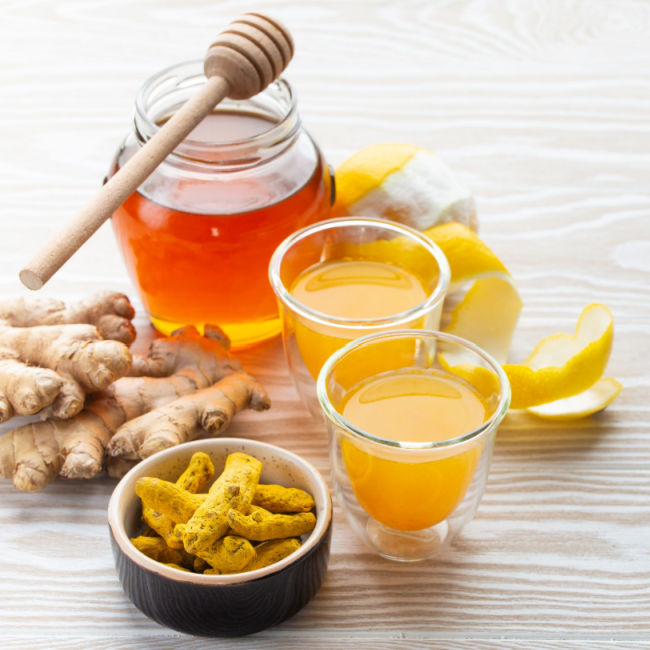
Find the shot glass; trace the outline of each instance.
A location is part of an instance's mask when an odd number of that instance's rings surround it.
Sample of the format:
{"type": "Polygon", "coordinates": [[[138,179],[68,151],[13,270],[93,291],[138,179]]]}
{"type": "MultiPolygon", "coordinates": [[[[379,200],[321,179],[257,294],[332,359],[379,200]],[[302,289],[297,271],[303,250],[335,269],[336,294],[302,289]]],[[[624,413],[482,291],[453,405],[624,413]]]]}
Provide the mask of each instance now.
{"type": "Polygon", "coordinates": [[[362,337],[340,349],[324,364],[317,381],[318,399],[326,420],[330,436],[330,464],[336,497],[354,530],[371,548],[386,558],[404,561],[419,561],[439,554],[474,515],[485,488],[496,431],[510,404],[510,386],[501,366],[477,346],[456,336],[432,331],[401,330],[362,337]],[[364,429],[350,421],[359,422],[359,406],[367,408],[371,404],[382,416],[364,429]],[[432,416],[423,399],[436,399],[436,415],[432,416]],[[436,390],[423,391],[421,381],[435,381],[436,390]],[[407,399],[391,400],[397,395],[407,399]]]}
{"type": "Polygon", "coordinates": [[[317,399],[315,382],[321,368],[330,355],[352,340],[368,334],[402,328],[435,329],[439,326],[444,298],[450,281],[450,269],[445,255],[435,243],[415,229],[393,222],[377,218],[347,217],[323,221],[297,231],[284,240],[275,251],[269,264],[269,279],[277,298],[282,325],[284,347],[291,375],[301,399],[315,417],[321,417],[317,399]],[[424,300],[406,310],[380,317],[365,317],[357,313],[353,318],[314,310],[292,295],[292,289],[299,277],[320,264],[345,260],[388,263],[415,277],[424,290],[424,300]]]}

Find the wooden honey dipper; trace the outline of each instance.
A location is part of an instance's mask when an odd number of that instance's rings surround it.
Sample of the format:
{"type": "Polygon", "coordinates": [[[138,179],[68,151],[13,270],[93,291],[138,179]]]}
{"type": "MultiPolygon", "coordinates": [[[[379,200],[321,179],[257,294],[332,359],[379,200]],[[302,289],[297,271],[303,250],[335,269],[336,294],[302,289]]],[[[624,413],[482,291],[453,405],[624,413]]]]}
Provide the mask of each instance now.
{"type": "Polygon", "coordinates": [[[229,25],[207,51],[204,62],[206,82],[115,175],[110,178],[69,224],[50,241],[19,273],[22,283],[31,290],[40,289],[50,278],[141,184],[218,103],[227,97],[234,99],[247,99],[259,93],[281,74],[293,56],[293,42],[290,33],[277,21],[259,13],[246,13],[229,25]]]}

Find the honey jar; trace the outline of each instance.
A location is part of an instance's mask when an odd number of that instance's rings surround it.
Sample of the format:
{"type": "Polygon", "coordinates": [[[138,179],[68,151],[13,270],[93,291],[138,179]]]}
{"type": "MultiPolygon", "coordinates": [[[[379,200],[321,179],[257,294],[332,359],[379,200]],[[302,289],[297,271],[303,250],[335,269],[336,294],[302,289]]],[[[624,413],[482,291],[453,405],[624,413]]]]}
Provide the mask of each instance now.
{"type": "MultiPolygon", "coordinates": [[[[249,100],[223,100],[166,159],[112,216],[113,227],[130,276],[154,326],[165,335],[189,323],[201,328],[207,323],[218,325],[228,334],[235,349],[255,344],[280,332],[280,325],[275,298],[268,281],[268,263],[275,248],[285,237],[301,227],[328,217],[333,197],[333,179],[319,147],[302,127],[293,87],[281,78],[249,100]]],[[[116,172],[205,81],[201,61],[192,61],[168,67],[145,82],[136,98],[133,131],[125,138],[111,165],[111,174],[116,172]]]]}

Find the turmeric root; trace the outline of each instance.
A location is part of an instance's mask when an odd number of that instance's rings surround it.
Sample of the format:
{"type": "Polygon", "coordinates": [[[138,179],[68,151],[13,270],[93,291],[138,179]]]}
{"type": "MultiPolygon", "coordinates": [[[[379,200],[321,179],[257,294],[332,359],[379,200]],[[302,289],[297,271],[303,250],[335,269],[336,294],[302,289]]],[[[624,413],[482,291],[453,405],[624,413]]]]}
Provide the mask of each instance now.
{"type": "MultiPolygon", "coordinates": [[[[178,487],[191,493],[201,492],[208,484],[214,473],[214,467],[209,456],[203,452],[194,452],[187,467],[175,482],[178,487]]],[[[182,548],[182,538],[179,545],[175,545],[174,527],[177,522],[168,516],[147,505],[143,499],[142,506],[142,519],[149,527],[164,539],[170,547],[182,548]]]]}
{"type": "Polygon", "coordinates": [[[150,526],[159,531],[158,518],[166,520],[163,537],[153,539],[144,537],[133,539],[134,544],[150,555],[171,566],[175,563],[195,572],[210,575],[230,574],[262,568],[277,562],[301,547],[301,541],[298,537],[313,530],[316,522],[313,512],[295,512],[314,507],[313,497],[303,490],[275,485],[258,485],[262,464],[256,458],[240,452],[230,453],[226,459],[224,470],[212,485],[208,493],[193,493],[183,488],[198,489],[205,486],[214,470],[208,455],[198,451],[192,457],[188,466],[175,483],[154,477],[142,477],[136,481],[135,491],[142,501],[143,511],[149,511],[154,518],[150,526]],[[273,513],[255,504],[255,500],[266,503],[270,507],[292,511],[296,514],[281,514],[273,513]],[[255,547],[251,541],[261,541],[255,547]]]}
{"type": "Polygon", "coordinates": [[[202,549],[201,559],[205,560],[212,568],[220,573],[231,573],[238,572],[245,568],[255,557],[255,549],[247,539],[237,536],[229,535],[215,541],[209,546],[202,549]]]}
{"type": "Polygon", "coordinates": [[[217,479],[210,488],[207,499],[197,509],[185,525],[183,539],[185,550],[202,558],[212,565],[213,547],[215,542],[225,535],[229,527],[228,512],[236,506],[246,512],[252,501],[262,468],[260,461],[244,453],[234,452],[227,457],[223,473],[217,479]]]}
{"type": "Polygon", "coordinates": [[[141,535],[130,540],[138,550],[152,559],[167,564],[171,563],[187,567],[193,567],[194,558],[183,551],[171,549],[167,546],[162,538],[145,536],[141,535]]]}
{"type": "Polygon", "coordinates": [[[314,500],[310,494],[303,490],[296,488],[288,488],[278,485],[263,485],[259,484],[257,488],[253,500],[253,504],[257,505],[272,513],[287,513],[308,512],[312,510],[314,506],[314,500]]]}
{"type": "Polygon", "coordinates": [[[247,570],[253,570],[265,567],[275,563],[291,554],[301,546],[301,541],[296,538],[289,538],[287,539],[276,539],[263,542],[254,547],[256,555],[251,564],[247,566],[247,570]]]}
{"type": "MultiPolygon", "coordinates": [[[[159,418],[157,410],[182,396],[213,386],[218,401],[228,400],[231,390],[237,395],[237,407],[267,408],[271,405],[263,388],[241,370],[240,364],[229,356],[220,334],[212,328],[206,328],[206,336],[202,336],[193,328],[183,328],[169,338],[156,339],[151,345],[147,358],[135,357],[130,374],[145,372],[157,375],[123,377],[89,399],[84,410],[73,418],[62,421],[50,418],[42,422],[28,424],[4,435],[0,440],[0,476],[13,479],[15,487],[33,492],[42,489],[58,475],[68,478],[89,478],[102,471],[105,451],[110,439],[125,423],[151,411],[150,425],[154,431],[164,423],[166,432],[172,433],[173,423],[163,411],[159,418]],[[241,400],[241,382],[248,386],[248,403],[241,400]],[[237,382],[218,383],[233,372],[238,374],[237,382]]],[[[123,434],[109,451],[112,459],[120,468],[128,467],[125,457],[138,459],[138,452],[147,436],[133,440],[129,434],[123,434]]],[[[186,431],[193,435],[200,433],[201,409],[207,405],[203,401],[199,408],[187,409],[187,403],[183,404],[186,431]],[[194,417],[190,426],[186,423],[194,417]]],[[[169,445],[179,438],[173,434],[165,438],[169,445]]],[[[229,424],[230,410],[220,430],[229,424]]]]}
{"type": "Polygon", "coordinates": [[[82,410],[86,394],[104,389],[115,380],[127,374],[132,360],[127,346],[135,337],[135,331],[130,321],[135,313],[125,295],[105,292],[67,308],[59,301],[38,297],[23,298],[0,302],[0,423],[15,415],[31,415],[39,412],[46,417],[71,418],[82,410]]]}
{"type": "Polygon", "coordinates": [[[205,500],[206,496],[193,494],[175,484],[165,480],[152,477],[142,477],[136,482],[135,491],[142,501],[143,506],[150,508],[168,517],[174,522],[185,523],[190,519],[196,510],[205,500]]]}
{"type": "Polygon", "coordinates": [[[274,539],[299,536],[312,531],[316,523],[316,519],[313,513],[281,514],[273,514],[258,506],[252,505],[248,516],[237,510],[233,509],[228,512],[228,520],[233,531],[237,534],[254,541],[264,541],[274,539]]]}
{"type": "Polygon", "coordinates": [[[189,462],[187,467],[176,481],[176,484],[183,489],[193,493],[200,493],[205,489],[212,478],[214,474],[214,466],[208,454],[199,451],[194,453],[189,462]]]}

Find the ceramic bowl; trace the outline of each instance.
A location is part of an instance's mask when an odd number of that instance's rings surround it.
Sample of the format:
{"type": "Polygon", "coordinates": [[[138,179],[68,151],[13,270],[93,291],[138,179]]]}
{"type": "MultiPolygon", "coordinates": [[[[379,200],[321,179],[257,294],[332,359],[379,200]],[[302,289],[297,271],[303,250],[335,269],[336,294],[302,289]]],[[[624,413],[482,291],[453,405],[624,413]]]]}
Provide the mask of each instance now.
{"type": "Polygon", "coordinates": [[[216,438],[190,442],[158,453],[138,464],[121,479],[114,491],[108,506],[108,522],[117,572],[124,590],[136,607],[158,623],[188,634],[230,637],[254,633],[280,623],[296,613],[310,601],[320,587],[328,564],[331,533],[332,511],[331,499],[326,482],[312,465],[293,453],[263,442],[233,438],[216,438]],[[142,476],[154,476],[173,481],[183,470],[196,450],[209,454],[215,466],[215,476],[219,475],[229,453],[240,451],[255,457],[263,463],[261,482],[301,488],[309,492],[315,500],[316,528],[304,537],[302,546],[289,556],[270,566],[245,573],[226,575],[210,575],[196,574],[175,569],[150,559],[135,548],[129,539],[142,531],[140,499],[135,495],[135,483],[142,476]]]}

